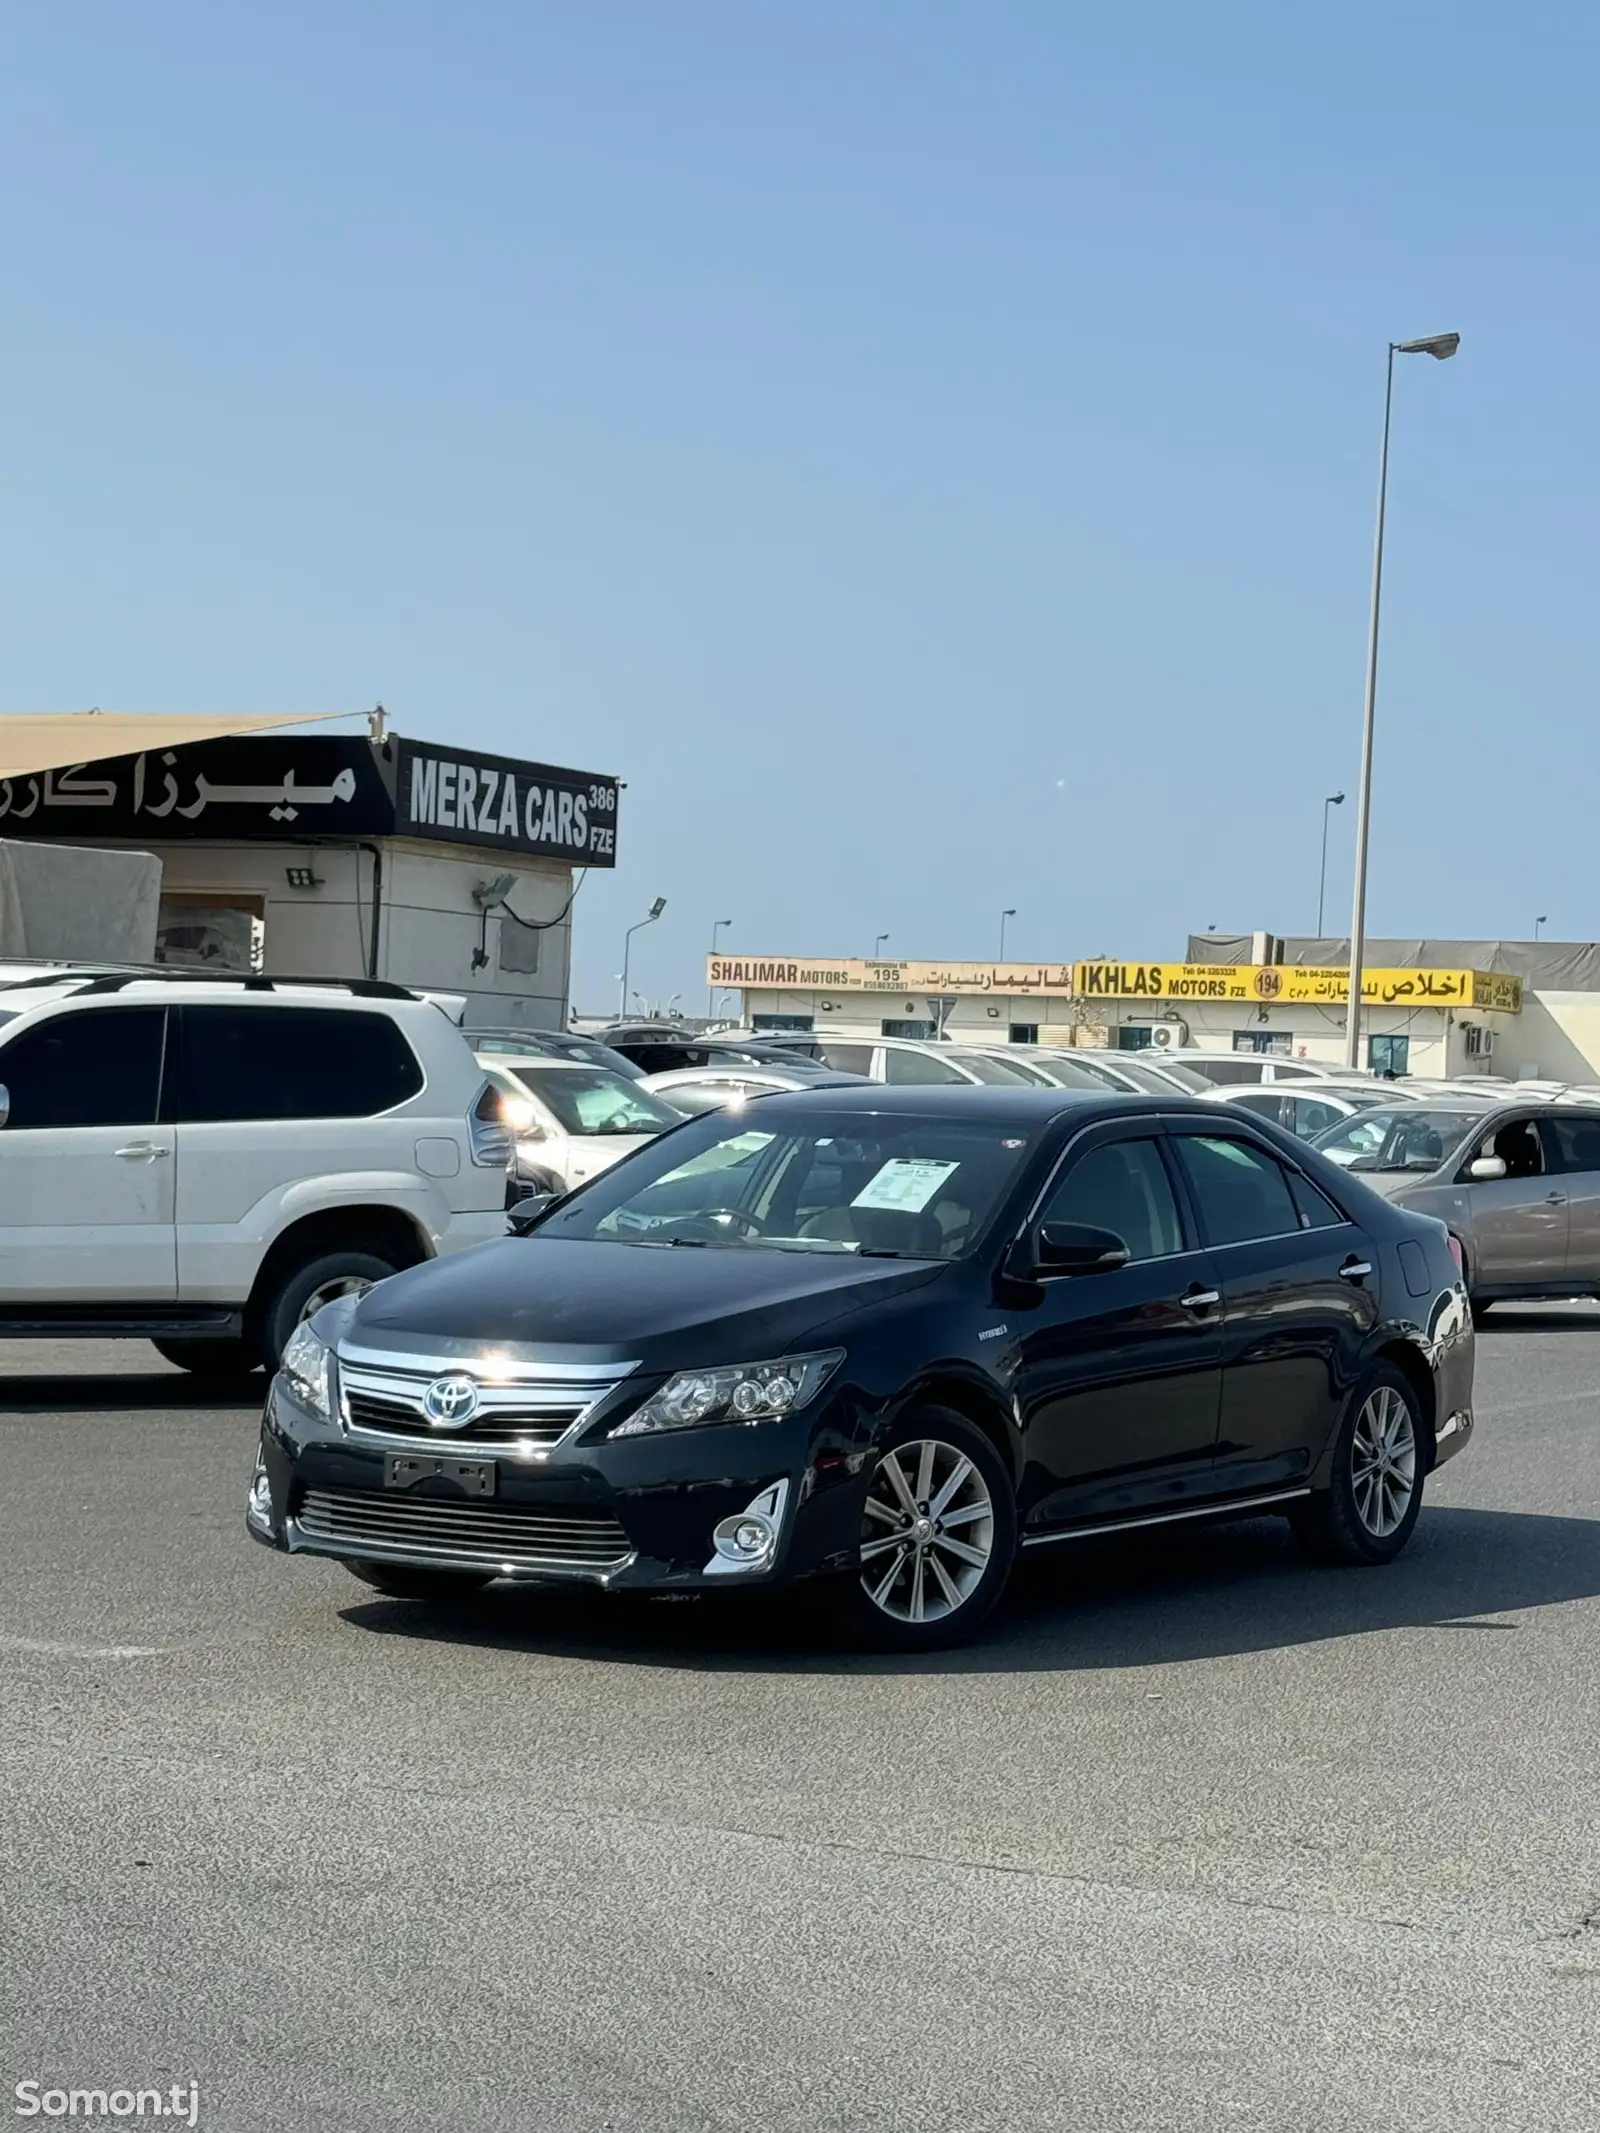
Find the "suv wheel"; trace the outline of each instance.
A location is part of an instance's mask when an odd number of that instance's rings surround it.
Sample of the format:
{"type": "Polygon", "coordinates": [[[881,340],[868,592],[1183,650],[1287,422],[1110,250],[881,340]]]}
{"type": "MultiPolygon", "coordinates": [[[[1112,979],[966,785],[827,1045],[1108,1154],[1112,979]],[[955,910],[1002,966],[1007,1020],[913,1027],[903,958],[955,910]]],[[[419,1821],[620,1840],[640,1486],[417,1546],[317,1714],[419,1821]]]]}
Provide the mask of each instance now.
{"type": "Polygon", "coordinates": [[[487,1574],[426,1569],[365,1559],[348,1560],[344,1566],[360,1582],[387,1596],[441,1602],[464,1600],[473,1596],[491,1581],[487,1574]]]}
{"type": "Polygon", "coordinates": [[[954,1642],[972,1634],[994,1607],[1009,1575],[1016,1552],[1016,1513],[1012,1481],[997,1450],[980,1429],[952,1410],[929,1406],[912,1410],[895,1425],[869,1474],[863,1510],[858,1571],[842,1595],[848,1625],[859,1638],[882,1648],[915,1652],[954,1642]]]}
{"type": "Polygon", "coordinates": [[[330,1252],[291,1269],[263,1301],[260,1313],[260,1353],[270,1369],[274,1368],[297,1324],[341,1296],[361,1295],[397,1270],[393,1264],[368,1251],[341,1250],[330,1252]]]}
{"type": "Polygon", "coordinates": [[[1416,1393],[1400,1371],[1383,1364],[1358,1384],[1336,1441],[1330,1485],[1291,1512],[1291,1525],[1306,1551],[1318,1562],[1373,1565],[1392,1561],[1406,1546],[1419,1514],[1423,1492],[1424,1440],[1416,1393]]]}
{"type": "Polygon", "coordinates": [[[207,1382],[224,1382],[243,1378],[259,1369],[262,1361],[260,1353],[244,1338],[154,1340],[150,1343],[165,1360],[207,1382]]]}

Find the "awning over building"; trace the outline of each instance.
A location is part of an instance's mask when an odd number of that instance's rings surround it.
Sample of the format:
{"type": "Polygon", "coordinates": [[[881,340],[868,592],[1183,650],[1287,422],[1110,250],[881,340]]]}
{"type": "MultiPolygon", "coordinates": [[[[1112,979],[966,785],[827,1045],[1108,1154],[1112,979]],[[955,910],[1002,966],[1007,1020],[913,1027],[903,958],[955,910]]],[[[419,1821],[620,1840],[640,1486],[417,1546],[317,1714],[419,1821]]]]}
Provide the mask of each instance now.
{"type": "Polygon", "coordinates": [[[0,781],[227,736],[246,735],[327,720],[350,713],[234,715],[222,714],[84,713],[0,714],[0,781]]]}

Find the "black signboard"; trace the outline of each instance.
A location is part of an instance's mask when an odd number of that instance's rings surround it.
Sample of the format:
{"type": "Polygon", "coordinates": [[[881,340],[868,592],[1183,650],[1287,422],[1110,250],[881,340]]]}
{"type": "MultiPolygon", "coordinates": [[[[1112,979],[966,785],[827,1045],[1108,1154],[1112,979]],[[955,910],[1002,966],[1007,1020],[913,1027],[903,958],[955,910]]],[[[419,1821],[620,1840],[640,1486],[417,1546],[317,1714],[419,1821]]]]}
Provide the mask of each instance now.
{"type": "Polygon", "coordinates": [[[364,737],[310,736],[221,739],[0,780],[0,838],[34,836],[73,842],[111,838],[157,841],[176,839],[270,839],[300,842],[323,837],[367,837],[392,831],[394,809],[380,760],[364,737]]]}
{"type": "Polygon", "coordinates": [[[581,866],[614,867],[618,782],[612,778],[402,739],[397,742],[396,832],[520,853],[553,857],[581,866]]]}
{"type": "Polygon", "coordinates": [[[0,836],[63,841],[269,840],[295,843],[400,835],[555,858],[579,866],[614,867],[618,780],[395,738],[376,746],[361,736],[223,738],[0,780],[0,836]]]}

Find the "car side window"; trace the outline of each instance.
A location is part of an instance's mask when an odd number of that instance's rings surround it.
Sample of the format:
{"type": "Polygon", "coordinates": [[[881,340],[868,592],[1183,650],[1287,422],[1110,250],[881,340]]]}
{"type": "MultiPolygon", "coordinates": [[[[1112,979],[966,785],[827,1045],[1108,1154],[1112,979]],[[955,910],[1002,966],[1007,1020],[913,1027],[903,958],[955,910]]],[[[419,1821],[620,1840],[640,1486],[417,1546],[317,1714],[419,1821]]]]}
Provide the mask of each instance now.
{"type": "Polygon", "coordinates": [[[1343,1114],[1333,1105],[1324,1101],[1302,1095],[1284,1098],[1284,1121],[1300,1138],[1308,1138],[1338,1123],[1343,1114]]]}
{"type": "Polygon", "coordinates": [[[418,1094],[424,1085],[423,1072],[399,1027],[385,1013],[273,1005],[269,1008],[203,1004],[184,1007],[178,1114],[180,1123],[265,1121],[376,1116],[418,1094]]]}
{"type": "Polygon", "coordinates": [[[1348,1218],[1321,1190],[1302,1174],[1290,1170],[1287,1174],[1291,1194],[1302,1229],[1309,1230],[1343,1225],[1348,1218]]]}
{"type": "Polygon", "coordinates": [[[1171,1256],[1184,1250],[1182,1226],[1173,1188],[1155,1138],[1137,1138],[1100,1143],[1075,1160],[1052,1192],[1041,1219],[1046,1222],[1078,1223],[1106,1229],[1121,1237],[1135,1261],[1171,1256]]]}
{"type": "Polygon", "coordinates": [[[1284,1113],[1285,1099],[1275,1091],[1263,1089],[1249,1091],[1231,1100],[1236,1107],[1276,1123],[1285,1123],[1284,1113]]]}
{"type": "Polygon", "coordinates": [[[1562,1117],[1553,1112],[1539,1121],[1540,1132],[1544,1143],[1547,1170],[1563,1173],[1600,1173],[1600,1119],[1581,1116],[1562,1117]]]}
{"type": "Polygon", "coordinates": [[[1545,1173],[1545,1157],[1538,1127],[1534,1120],[1524,1117],[1504,1123],[1482,1141],[1475,1153],[1500,1157],[1506,1163],[1506,1176],[1511,1179],[1536,1177],[1545,1173]]]}
{"type": "Polygon", "coordinates": [[[1303,1226],[1286,1171],[1272,1157],[1244,1141],[1217,1136],[1183,1133],[1173,1137],[1179,1158],[1199,1206],[1207,1241],[1214,1246],[1241,1243],[1299,1231],[1303,1226]]]}
{"type": "Polygon", "coordinates": [[[957,1069],[945,1061],[926,1053],[896,1050],[891,1048],[885,1051],[885,1080],[888,1085],[922,1085],[955,1083],[964,1079],[957,1069]]]}
{"type": "Polygon", "coordinates": [[[30,1129],[145,1126],[157,1121],[164,1043],[165,1009],[158,1006],[130,1006],[65,1012],[18,1034],[0,1052],[0,1083],[9,1091],[10,1107],[5,1133],[30,1129]]]}
{"type": "Polygon", "coordinates": [[[820,1048],[825,1063],[836,1071],[856,1073],[865,1076],[870,1076],[873,1050],[870,1044],[842,1041],[824,1040],[820,1048]]]}

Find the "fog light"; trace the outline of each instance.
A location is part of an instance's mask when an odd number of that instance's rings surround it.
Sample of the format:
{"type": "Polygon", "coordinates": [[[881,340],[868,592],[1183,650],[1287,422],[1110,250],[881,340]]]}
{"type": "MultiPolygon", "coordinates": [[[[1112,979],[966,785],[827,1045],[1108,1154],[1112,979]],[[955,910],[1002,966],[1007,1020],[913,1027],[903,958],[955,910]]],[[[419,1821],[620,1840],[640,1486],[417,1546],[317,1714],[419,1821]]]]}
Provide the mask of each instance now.
{"type": "Polygon", "coordinates": [[[247,1497],[247,1521],[258,1530],[269,1533],[272,1529],[272,1502],[270,1482],[262,1455],[259,1450],[247,1497]]]}
{"type": "Polygon", "coordinates": [[[714,1530],[713,1541],[718,1553],[731,1561],[756,1562],[770,1552],[776,1537],[772,1524],[764,1517],[747,1514],[722,1521],[714,1530]]]}

